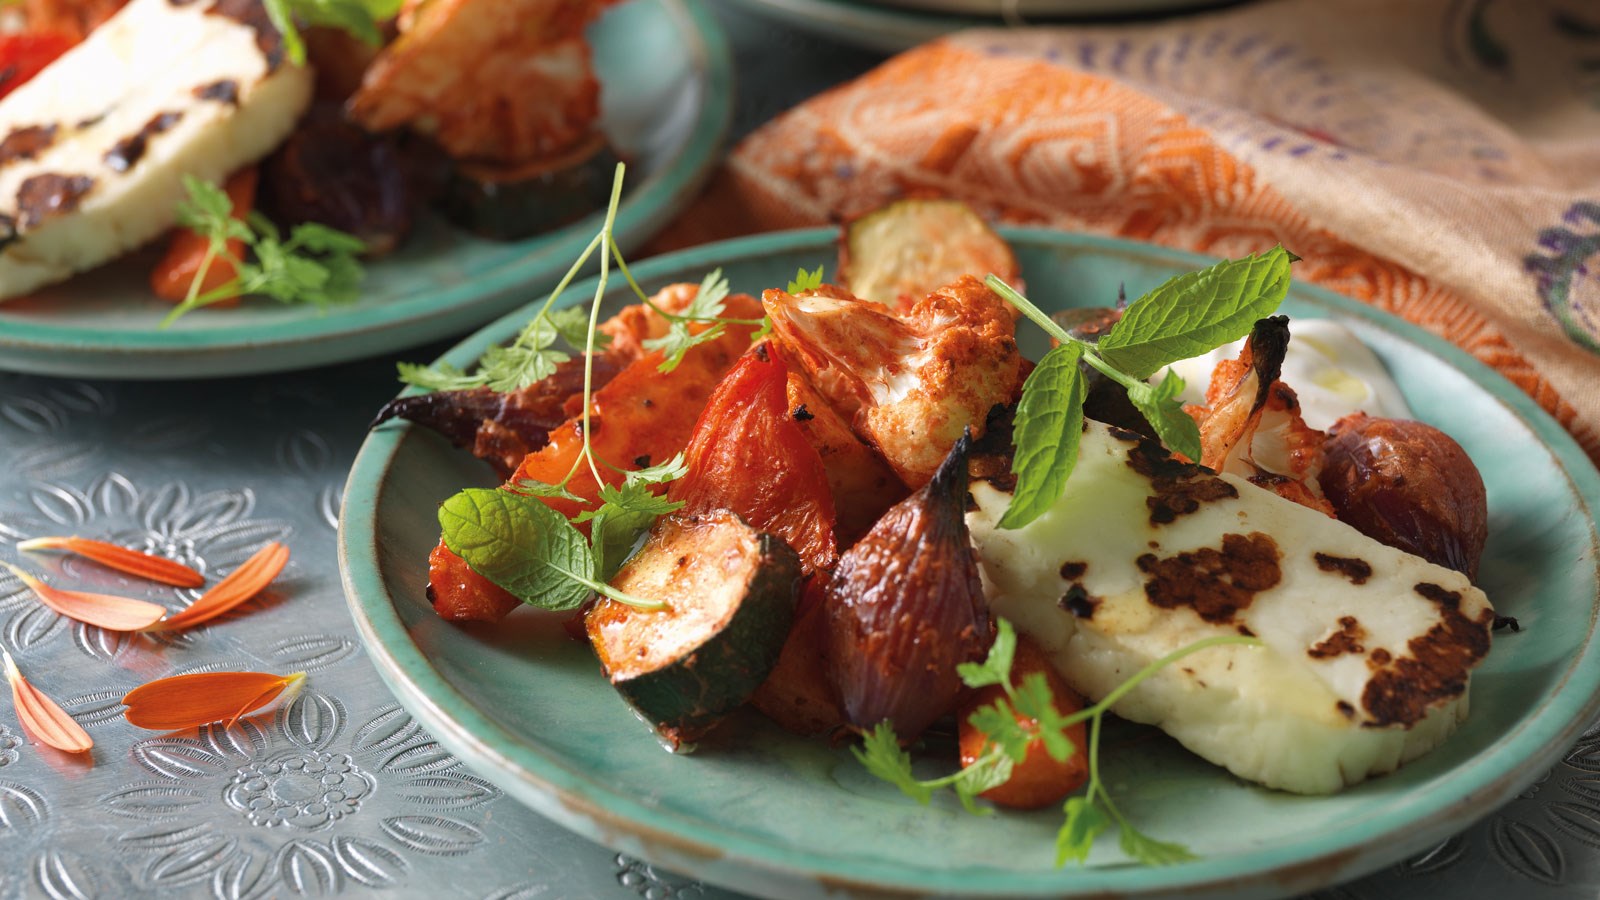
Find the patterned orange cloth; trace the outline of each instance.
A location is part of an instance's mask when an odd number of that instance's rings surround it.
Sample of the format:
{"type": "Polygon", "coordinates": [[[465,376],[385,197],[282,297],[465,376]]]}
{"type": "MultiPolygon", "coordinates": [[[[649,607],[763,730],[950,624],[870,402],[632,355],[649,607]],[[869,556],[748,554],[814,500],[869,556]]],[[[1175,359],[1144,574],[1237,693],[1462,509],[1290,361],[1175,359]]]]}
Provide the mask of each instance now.
{"type": "Polygon", "coordinates": [[[1560,3],[1517,0],[1283,0],[1155,25],[970,31],[913,50],[777,118],[739,144],[707,195],[664,238],[674,247],[767,230],[829,223],[905,194],[938,193],[968,200],[994,219],[1140,239],[1221,256],[1237,256],[1281,243],[1304,258],[1295,275],[1406,318],[1470,351],[1534,397],[1600,461],[1600,9],[1589,0],[1560,3]]]}

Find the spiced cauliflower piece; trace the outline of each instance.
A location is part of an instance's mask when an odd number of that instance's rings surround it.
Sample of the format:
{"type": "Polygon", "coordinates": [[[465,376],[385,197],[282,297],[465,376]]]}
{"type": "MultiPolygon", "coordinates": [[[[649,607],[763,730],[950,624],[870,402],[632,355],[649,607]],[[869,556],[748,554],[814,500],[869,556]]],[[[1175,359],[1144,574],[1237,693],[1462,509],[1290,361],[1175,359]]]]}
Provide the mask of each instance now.
{"type": "Polygon", "coordinates": [[[774,338],[825,398],[851,422],[858,435],[878,449],[901,480],[914,489],[926,483],[965,428],[981,438],[990,409],[1014,401],[1024,375],[1015,339],[1014,310],[977,278],[965,276],[923,298],[901,316],[832,285],[797,295],[769,289],[762,302],[773,323],[774,338]]]}

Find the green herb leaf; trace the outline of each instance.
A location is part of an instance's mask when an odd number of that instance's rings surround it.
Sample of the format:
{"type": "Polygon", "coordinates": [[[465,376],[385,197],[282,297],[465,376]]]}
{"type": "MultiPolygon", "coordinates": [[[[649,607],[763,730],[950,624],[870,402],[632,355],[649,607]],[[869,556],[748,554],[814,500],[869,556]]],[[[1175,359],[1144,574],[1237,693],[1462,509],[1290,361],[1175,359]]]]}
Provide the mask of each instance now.
{"type": "Polygon", "coordinates": [[[526,496],[545,498],[559,498],[581,503],[589,502],[573,493],[563,484],[552,484],[532,479],[519,479],[514,484],[515,491],[526,496]]]}
{"type": "Polygon", "coordinates": [[[1013,761],[1020,764],[1026,756],[1027,748],[1036,735],[1018,720],[1017,713],[1004,698],[975,709],[968,719],[969,724],[986,736],[988,742],[1013,761]]]}
{"type": "Polygon", "coordinates": [[[820,265],[813,271],[809,272],[802,266],[793,280],[788,283],[786,290],[788,294],[797,294],[819,288],[823,282],[824,267],[820,265]]]}
{"type": "Polygon", "coordinates": [[[1280,246],[1265,253],[1236,260],[1225,260],[1200,271],[1177,276],[1131,304],[1117,323],[1095,346],[1101,357],[1116,368],[1140,380],[1148,377],[1167,365],[1208,352],[1214,348],[1247,335],[1255,321],[1274,312],[1286,295],[1290,281],[1291,255],[1280,246]]]}
{"type": "Polygon", "coordinates": [[[914,777],[910,756],[900,748],[896,734],[889,722],[883,721],[866,734],[860,746],[851,748],[853,754],[867,769],[871,774],[896,786],[907,796],[924,805],[930,803],[932,790],[914,777]]]}
{"type": "Polygon", "coordinates": [[[957,673],[968,688],[978,688],[990,685],[1008,684],[1017,640],[1014,628],[1008,620],[1001,618],[997,621],[996,636],[983,663],[962,663],[957,665],[957,673]]]}
{"type": "Polygon", "coordinates": [[[403,362],[397,362],[398,377],[402,382],[432,391],[447,391],[471,389],[482,385],[481,379],[467,374],[450,364],[442,362],[432,367],[403,362]]]}
{"type": "Polygon", "coordinates": [[[580,607],[590,596],[594,564],[590,548],[580,532],[563,516],[536,499],[501,490],[467,489],[444,501],[438,514],[446,546],[468,563],[472,569],[525,602],[549,610],[566,610],[580,607]]]}
{"type": "Polygon", "coordinates": [[[988,753],[961,769],[951,784],[965,810],[974,815],[984,816],[993,814],[993,808],[977,806],[976,800],[983,792],[1006,783],[1011,776],[1015,765],[1012,759],[1004,753],[988,753]]]}
{"type": "Polygon", "coordinates": [[[1011,471],[1017,476],[1017,485],[1010,503],[998,524],[1002,528],[1013,529],[1025,526],[1047,510],[1057,501],[1076,462],[1083,424],[1083,407],[1087,386],[1079,368],[1084,346],[1075,341],[1059,345],[1048,352],[1025,382],[1015,416],[1013,438],[1015,449],[1011,471]]]}
{"type": "Polygon", "coordinates": [[[395,16],[400,6],[399,0],[262,0],[270,20],[282,36],[286,58],[297,65],[305,65],[306,49],[296,23],[297,18],[309,26],[327,26],[344,30],[370,46],[376,47],[382,44],[382,33],[379,23],[395,16]]]}
{"type": "Polygon", "coordinates": [[[1074,796],[1067,800],[1064,807],[1065,820],[1058,832],[1056,840],[1056,866],[1063,866],[1069,859],[1082,864],[1086,862],[1094,841],[1113,823],[1108,815],[1086,797],[1074,796]]]}
{"type": "Polygon", "coordinates": [[[1153,387],[1138,381],[1128,388],[1127,394],[1130,401],[1153,427],[1161,441],[1166,447],[1193,460],[1201,459],[1202,448],[1198,424],[1184,411],[1182,403],[1177,399],[1184,386],[1184,380],[1169,369],[1164,379],[1153,387]]]}
{"type": "Polygon", "coordinates": [[[642,343],[647,350],[661,350],[665,356],[658,368],[663,373],[672,372],[680,363],[689,349],[717,338],[726,331],[726,324],[715,320],[723,313],[729,290],[729,284],[718,268],[705,276],[694,297],[683,311],[670,319],[668,333],[660,338],[645,339],[642,343]],[[715,322],[698,333],[691,333],[690,324],[715,322]]]}
{"type": "Polygon", "coordinates": [[[553,375],[559,365],[571,359],[570,354],[552,347],[559,335],[554,325],[544,316],[536,316],[510,345],[489,347],[481,359],[478,375],[487,386],[498,392],[509,392],[523,389],[553,375]]]}
{"type": "Polygon", "coordinates": [[[684,453],[680,452],[665,462],[625,472],[625,481],[626,485],[659,485],[675,481],[687,474],[687,466],[684,453]]]}
{"type": "Polygon", "coordinates": [[[1051,757],[1058,762],[1063,762],[1078,750],[1065,731],[1071,722],[1057,711],[1054,697],[1044,673],[1034,672],[1026,675],[1016,689],[1015,702],[1017,713],[1024,718],[1035,720],[1033,731],[1051,757]]]}
{"type": "MultiPolygon", "coordinates": [[[[587,347],[589,331],[589,317],[587,311],[580,306],[569,306],[547,312],[546,318],[550,324],[567,343],[575,349],[582,350],[587,347]]],[[[596,350],[605,349],[612,341],[611,335],[596,329],[594,335],[594,346],[596,350]]]]}
{"type": "Polygon", "coordinates": [[[595,511],[591,519],[590,532],[597,580],[609,582],[630,556],[640,537],[650,529],[659,513],[643,509],[631,509],[608,504],[595,511]]]}
{"type": "Polygon", "coordinates": [[[1161,866],[1192,860],[1197,858],[1187,847],[1181,844],[1156,840],[1140,832],[1124,820],[1120,825],[1120,847],[1129,857],[1146,865],[1161,866]]]}

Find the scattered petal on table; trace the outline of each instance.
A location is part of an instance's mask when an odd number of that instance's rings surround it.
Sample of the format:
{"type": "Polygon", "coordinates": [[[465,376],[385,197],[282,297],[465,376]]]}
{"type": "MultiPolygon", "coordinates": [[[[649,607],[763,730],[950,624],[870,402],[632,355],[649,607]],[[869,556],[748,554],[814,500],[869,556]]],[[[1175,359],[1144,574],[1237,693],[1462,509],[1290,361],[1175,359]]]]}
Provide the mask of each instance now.
{"type": "Polygon", "coordinates": [[[164,731],[179,730],[219,722],[230,726],[241,717],[264,707],[289,688],[298,688],[306,674],[298,672],[285,676],[253,672],[205,672],[174,676],[151,682],[129,692],[123,699],[126,720],[137,727],[164,731]]]}
{"type": "Polygon", "coordinates": [[[185,610],[150,626],[147,630],[170,630],[191,627],[222,615],[250,599],[268,586],[284,568],[289,557],[289,549],[279,542],[270,542],[185,610]]]}
{"type": "Polygon", "coordinates": [[[160,605],[137,599],[113,595],[65,590],[52,587],[9,563],[1,563],[28,586],[43,604],[65,617],[112,631],[138,631],[154,623],[166,614],[166,609],[160,605]]]}
{"type": "Polygon", "coordinates": [[[177,587],[188,588],[198,587],[204,583],[204,576],[192,568],[172,560],[102,541],[74,536],[66,537],[53,536],[36,538],[19,543],[16,548],[21,551],[33,551],[55,549],[65,550],[87,558],[106,566],[138,577],[177,587]]]}
{"type": "Polygon", "coordinates": [[[93,741],[80,725],[55,702],[32,685],[24,678],[10,653],[0,649],[17,716],[26,730],[44,744],[64,752],[81,753],[89,751],[93,745],[93,741]]]}

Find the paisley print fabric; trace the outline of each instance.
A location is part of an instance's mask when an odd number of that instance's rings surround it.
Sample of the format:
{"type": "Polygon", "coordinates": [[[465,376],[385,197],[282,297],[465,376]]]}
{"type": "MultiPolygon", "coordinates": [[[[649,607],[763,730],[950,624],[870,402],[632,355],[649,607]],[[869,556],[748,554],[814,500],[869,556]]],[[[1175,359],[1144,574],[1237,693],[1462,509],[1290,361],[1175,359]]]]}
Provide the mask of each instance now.
{"type": "Polygon", "coordinates": [[[1218,255],[1241,255],[1280,242],[1303,257],[1296,276],[1370,303],[1447,338],[1504,374],[1567,427],[1594,459],[1600,454],[1600,9],[1585,0],[1409,0],[1283,0],[1157,24],[969,31],[914,49],[772,121],[739,144],[710,191],[657,249],[761,231],[829,223],[906,194],[962,197],[994,219],[1133,238],[1218,255]]]}

